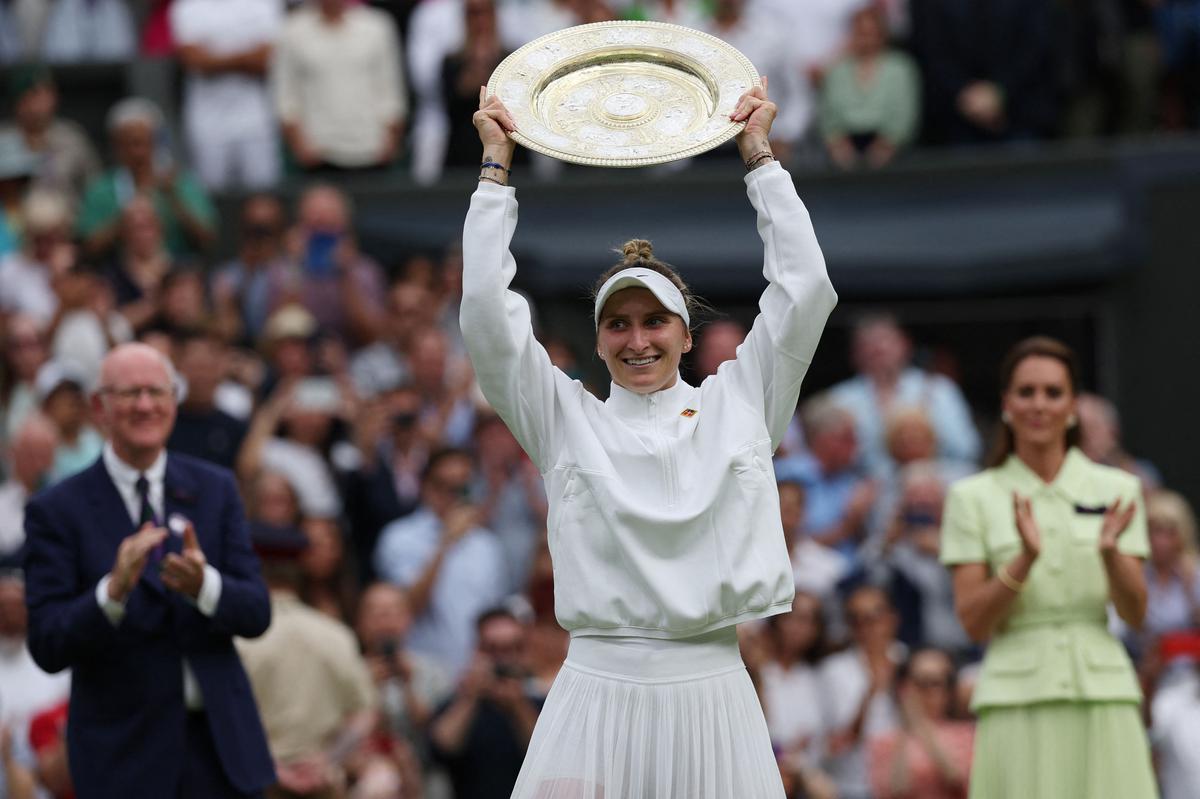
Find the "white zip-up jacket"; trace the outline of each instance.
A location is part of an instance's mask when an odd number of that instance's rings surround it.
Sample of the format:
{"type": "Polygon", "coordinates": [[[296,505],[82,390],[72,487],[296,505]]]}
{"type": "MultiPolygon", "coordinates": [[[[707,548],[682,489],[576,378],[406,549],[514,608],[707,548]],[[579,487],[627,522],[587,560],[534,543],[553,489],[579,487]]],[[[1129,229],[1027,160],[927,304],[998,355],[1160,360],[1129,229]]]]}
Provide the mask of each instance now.
{"type": "Polygon", "coordinates": [[[670,388],[642,396],[612,384],[609,400],[602,402],[555,367],[533,334],[527,301],[508,288],[517,268],[509,247],[518,220],[515,189],[482,182],[473,196],[464,231],[464,290],[459,322],[481,389],[541,471],[549,497],[548,538],[554,566],[556,616],[570,634],[682,638],[789,610],[795,589],[783,533],[771,459],[796,407],[800,386],[836,298],[808,215],[787,173],[774,162],[747,174],[746,183],[765,248],[764,274],[770,283],[760,300],[760,313],[736,357],[696,388],[679,380],[670,388]]]}

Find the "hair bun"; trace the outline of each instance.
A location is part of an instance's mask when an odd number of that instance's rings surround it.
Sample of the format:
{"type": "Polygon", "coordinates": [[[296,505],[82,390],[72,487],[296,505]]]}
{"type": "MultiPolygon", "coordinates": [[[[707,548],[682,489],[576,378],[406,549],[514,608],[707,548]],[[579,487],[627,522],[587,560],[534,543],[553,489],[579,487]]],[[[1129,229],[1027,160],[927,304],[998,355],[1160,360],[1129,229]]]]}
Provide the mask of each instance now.
{"type": "Polygon", "coordinates": [[[626,242],[622,248],[625,263],[631,265],[643,260],[649,261],[654,260],[653,249],[651,242],[641,239],[634,239],[626,242]]]}

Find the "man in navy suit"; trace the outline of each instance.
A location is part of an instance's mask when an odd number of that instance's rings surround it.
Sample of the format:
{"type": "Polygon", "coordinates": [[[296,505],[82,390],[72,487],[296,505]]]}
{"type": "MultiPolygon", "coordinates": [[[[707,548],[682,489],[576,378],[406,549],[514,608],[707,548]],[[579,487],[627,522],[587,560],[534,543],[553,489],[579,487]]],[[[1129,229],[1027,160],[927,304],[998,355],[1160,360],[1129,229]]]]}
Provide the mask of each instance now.
{"type": "Polygon", "coordinates": [[[142,799],[258,796],[276,777],[250,687],[233,644],[233,636],[254,637],[266,631],[270,619],[269,598],[249,542],[242,505],[230,472],[164,449],[176,415],[175,375],[169,360],[145,344],[127,344],[113,350],[103,362],[93,406],[108,435],[102,457],[89,468],[34,497],[26,510],[26,585],[29,614],[29,647],[36,662],[50,673],[70,667],[73,679],[67,736],[70,769],[78,799],[142,799]]]}

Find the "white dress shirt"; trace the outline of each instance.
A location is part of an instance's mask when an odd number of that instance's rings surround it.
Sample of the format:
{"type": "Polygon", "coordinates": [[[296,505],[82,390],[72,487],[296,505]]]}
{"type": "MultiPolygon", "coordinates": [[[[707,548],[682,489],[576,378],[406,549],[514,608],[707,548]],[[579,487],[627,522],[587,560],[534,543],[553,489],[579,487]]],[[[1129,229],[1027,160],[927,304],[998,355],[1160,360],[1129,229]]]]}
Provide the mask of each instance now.
{"type": "MultiPolygon", "coordinates": [[[[139,477],[144,475],[149,483],[148,500],[158,520],[165,525],[164,479],[167,455],[165,449],[144,473],[120,460],[110,443],[105,443],[102,455],[104,465],[129,513],[132,523],[136,526],[140,517],[141,502],[136,486],[139,477]]],[[[219,601],[222,583],[220,573],[212,566],[206,563],[200,591],[194,603],[199,611],[209,617],[214,615],[219,601]]],[[[105,615],[114,626],[119,626],[125,614],[125,603],[111,598],[107,592],[111,575],[105,575],[96,586],[96,599],[105,615]]],[[[185,658],[183,663],[185,704],[190,709],[198,709],[204,706],[199,686],[185,658]]]]}

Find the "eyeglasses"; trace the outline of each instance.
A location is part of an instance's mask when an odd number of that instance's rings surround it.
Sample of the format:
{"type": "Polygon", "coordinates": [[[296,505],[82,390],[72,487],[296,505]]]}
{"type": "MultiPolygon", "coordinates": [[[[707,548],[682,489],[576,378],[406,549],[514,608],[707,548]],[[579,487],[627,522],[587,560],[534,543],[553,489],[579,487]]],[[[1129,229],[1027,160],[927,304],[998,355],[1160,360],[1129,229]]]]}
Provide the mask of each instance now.
{"type": "Polygon", "coordinates": [[[161,386],[132,386],[119,388],[111,387],[103,387],[100,392],[114,397],[122,403],[132,403],[137,401],[144,392],[153,402],[160,403],[174,396],[173,389],[161,386]]]}

